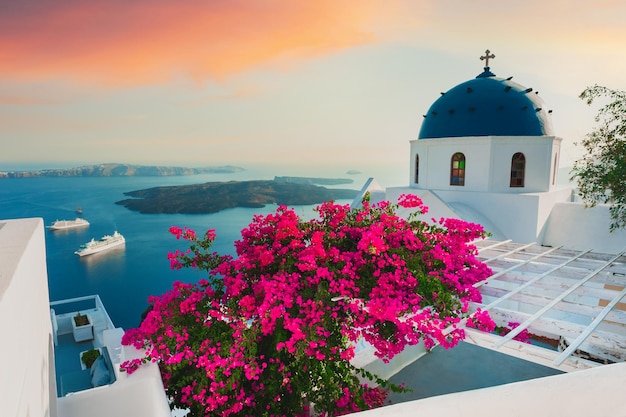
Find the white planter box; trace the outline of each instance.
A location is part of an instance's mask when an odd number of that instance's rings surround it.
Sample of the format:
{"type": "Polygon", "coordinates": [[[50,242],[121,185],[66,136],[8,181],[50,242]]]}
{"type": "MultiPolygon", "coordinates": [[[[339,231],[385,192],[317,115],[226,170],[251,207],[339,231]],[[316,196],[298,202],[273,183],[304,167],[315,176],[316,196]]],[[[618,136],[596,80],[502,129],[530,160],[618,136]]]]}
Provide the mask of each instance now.
{"type": "Polygon", "coordinates": [[[77,327],[73,316],[71,319],[74,340],[77,342],[85,341],[93,339],[93,323],[88,314],[87,316],[89,323],[85,325],[79,326],[77,327]]]}

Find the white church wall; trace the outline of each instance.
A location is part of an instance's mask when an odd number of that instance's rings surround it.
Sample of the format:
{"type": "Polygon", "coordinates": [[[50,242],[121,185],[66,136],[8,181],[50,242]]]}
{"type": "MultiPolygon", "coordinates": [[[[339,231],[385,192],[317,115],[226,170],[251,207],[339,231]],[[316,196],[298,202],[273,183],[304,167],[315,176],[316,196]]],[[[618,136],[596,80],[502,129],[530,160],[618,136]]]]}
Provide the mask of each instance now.
{"type": "Polygon", "coordinates": [[[50,364],[54,357],[49,307],[43,219],[21,219],[19,220],[0,220],[0,329],[3,335],[2,352],[0,360],[0,403],[2,410],[0,414],[13,417],[32,417],[57,416],[54,368],[50,364]]]}
{"type": "Polygon", "coordinates": [[[560,201],[570,201],[571,189],[565,188],[544,193],[513,194],[481,193],[458,193],[446,191],[438,191],[437,195],[453,209],[455,205],[462,204],[472,208],[477,213],[474,217],[468,210],[464,211],[465,216],[458,216],[465,220],[483,224],[487,230],[492,231],[480,220],[486,217],[500,235],[494,233],[494,238],[501,239],[510,239],[519,243],[539,242],[544,226],[549,216],[552,205],[560,201]]]}
{"type": "MultiPolygon", "coordinates": [[[[443,201],[435,194],[429,190],[425,190],[412,187],[391,187],[386,189],[386,194],[384,199],[393,203],[397,202],[400,195],[405,194],[413,194],[419,196],[428,208],[428,212],[424,217],[428,219],[434,218],[438,219],[442,217],[447,218],[453,218],[458,217],[454,211],[443,201]]],[[[399,215],[406,218],[413,210],[400,208],[396,211],[399,215]]]]}
{"type": "Polygon", "coordinates": [[[414,184],[415,162],[415,155],[419,153],[419,179],[418,188],[437,190],[444,190],[457,189],[461,191],[486,191],[489,187],[491,148],[487,137],[480,137],[476,138],[447,138],[415,140],[411,142],[411,175],[410,184],[414,184]],[[450,185],[451,162],[453,155],[458,152],[463,153],[466,161],[465,186],[450,185]]]}
{"type": "Polygon", "coordinates": [[[551,187],[554,155],[553,148],[560,143],[560,139],[552,136],[542,136],[536,137],[531,136],[527,137],[491,137],[492,153],[491,183],[488,191],[502,193],[525,193],[550,191],[551,187]],[[524,187],[510,187],[510,179],[512,158],[514,154],[520,152],[524,154],[526,164],[525,169],[524,187]]]}
{"type": "MultiPolygon", "coordinates": [[[[482,216],[488,218],[503,235],[493,237],[508,239],[521,243],[528,243],[536,240],[537,209],[539,196],[532,194],[504,194],[482,193],[459,193],[441,192],[440,194],[452,207],[456,203],[462,203],[471,207],[482,216]]],[[[480,222],[470,218],[465,218],[466,221],[480,222]]]]}
{"type": "MultiPolygon", "coordinates": [[[[563,188],[544,193],[513,194],[481,193],[464,193],[442,190],[436,191],[419,189],[414,187],[388,187],[384,199],[395,202],[401,194],[413,194],[418,195],[429,209],[427,214],[422,217],[426,221],[437,220],[441,218],[460,218],[467,221],[480,224],[491,234],[493,239],[500,240],[510,239],[519,243],[542,242],[545,225],[550,215],[553,205],[559,202],[568,202],[571,198],[571,189],[563,188]]],[[[405,217],[412,211],[405,209],[399,209],[398,214],[405,217]]]]}
{"type": "Polygon", "coordinates": [[[410,174],[409,183],[418,188],[436,190],[483,191],[502,193],[518,193],[543,192],[551,190],[556,184],[554,173],[556,172],[561,139],[553,136],[498,137],[488,136],[481,137],[446,138],[413,140],[411,144],[410,174]],[[512,156],[518,152],[523,153],[526,159],[525,180],[524,187],[510,187],[510,179],[512,156]],[[450,176],[451,158],[457,152],[463,153],[466,159],[465,186],[450,185],[450,176]],[[415,183],[416,155],[419,155],[419,173],[418,184],[415,183]]]}
{"type": "MultiPolygon", "coordinates": [[[[425,190],[414,187],[395,187],[387,189],[385,199],[392,202],[396,202],[401,194],[413,194],[419,196],[422,200],[428,211],[425,215],[421,216],[422,220],[430,223],[437,222],[443,218],[458,218],[481,225],[492,234],[492,238],[502,240],[506,239],[504,233],[497,228],[490,219],[470,207],[458,203],[453,205],[446,202],[438,195],[440,192],[425,190]]],[[[398,215],[407,218],[409,214],[415,211],[414,209],[399,208],[397,211],[398,215]]]]}

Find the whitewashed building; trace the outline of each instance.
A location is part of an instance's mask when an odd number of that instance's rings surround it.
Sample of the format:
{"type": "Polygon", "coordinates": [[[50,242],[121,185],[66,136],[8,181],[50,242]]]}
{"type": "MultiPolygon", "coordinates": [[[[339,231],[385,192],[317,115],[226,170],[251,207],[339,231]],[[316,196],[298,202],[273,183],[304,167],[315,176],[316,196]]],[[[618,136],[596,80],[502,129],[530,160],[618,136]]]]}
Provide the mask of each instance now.
{"type": "MultiPolygon", "coordinates": [[[[483,302],[472,306],[489,312],[500,327],[514,321],[520,325],[505,337],[467,329],[466,343],[475,345],[487,352],[501,353],[565,373],[474,390],[458,385],[458,392],[444,387],[445,395],[423,396],[418,399],[356,414],[366,416],[408,416],[461,414],[469,416],[531,415],[550,416],[626,415],[626,401],[622,398],[626,388],[626,257],[626,230],[609,232],[610,216],[607,204],[588,209],[578,199],[573,187],[560,185],[558,178],[562,139],[553,132],[549,109],[536,92],[513,81],[513,77],[501,78],[492,73],[487,63],[495,56],[486,50],[486,67],[479,75],[442,93],[424,115],[418,138],[410,141],[408,184],[384,189],[372,178],[366,183],[352,205],[357,205],[368,191],[372,202],[384,200],[395,201],[402,194],[417,194],[429,208],[424,221],[448,217],[481,224],[491,235],[489,240],[477,242],[479,258],[493,269],[493,276],[477,285],[483,295],[483,302]],[[559,341],[559,348],[522,343],[512,339],[523,330],[549,341],[559,341]]],[[[413,375],[429,368],[417,365],[435,356],[421,351],[412,357],[406,355],[393,362],[391,372],[410,380],[415,377],[414,385],[456,384],[458,379],[470,381],[479,377],[482,370],[450,372],[438,367],[424,378],[413,375]]],[[[364,351],[359,353],[372,369],[383,369],[370,352],[364,351]]],[[[486,370],[491,360],[489,354],[472,359],[484,361],[486,370]]]]}
{"type": "Polygon", "coordinates": [[[114,327],[98,295],[50,302],[48,296],[48,278],[46,262],[45,230],[42,218],[0,220],[0,331],[2,335],[0,362],[0,417],[169,417],[170,410],[157,364],[149,364],[130,376],[119,370],[120,362],[142,356],[135,348],[120,346],[123,329],[114,327]],[[98,348],[106,359],[106,382],[96,382],[89,368],[81,369],[80,352],[91,348],[98,348]],[[90,302],[91,306],[80,310],[91,318],[92,327],[88,329],[88,336],[80,339],[73,335],[72,319],[76,311],[61,312],[63,308],[78,302],[90,302]]]}
{"type": "MultiPolygon", "coordinates": [[[[481,224],[498,240],[509,239],[518,243],[535,243],[547,246],[564,246],[570,249],[592,249],[600,252],[615,253],[626,248],[626,229],[609,233],[610,218],[607,204],[588,209],[577,199],[575,188],[559,185],[558,178],[562,139],[553,132],[550,110],[533,88],[527,88],[513,81],[513,77],[498,78],[487,65],[479,75],[442,93],[424,115],[418,138],[410,141],[409,172],[408,184],[382,190],[373,178],[363,187],[361,195],[354,200],[357,204],[365,191],[369,191],[375,200],[386,199],[394,202],[401,193],[418,194],[431,209],[426,218],[454,217],[481,224]]],[[[493,56],[488,52],[483,58],[493,56]]]]}

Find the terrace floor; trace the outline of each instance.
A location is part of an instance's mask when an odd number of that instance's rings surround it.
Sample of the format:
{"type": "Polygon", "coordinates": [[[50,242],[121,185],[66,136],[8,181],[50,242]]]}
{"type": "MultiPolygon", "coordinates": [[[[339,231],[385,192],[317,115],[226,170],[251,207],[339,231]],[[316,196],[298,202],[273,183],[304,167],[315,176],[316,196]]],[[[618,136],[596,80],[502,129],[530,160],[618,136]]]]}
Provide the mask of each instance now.
{"type": "Polygon", "coordinates": [[[541,365],[468,343],[462,342],[454,348],[446,350],[440,346],[435,347],[432,351],[406,367],[389,379],[391,383],[402,384],[413,391],[405,393],[390,393],[388,398],[393,404],[446,394],[488,387],[564,373],[563,371],[541,365]]]}
{"type": "Polygon", "coordinates": [[[55,348],[55,367],[57,388],[62,386],[60,380],[62,375],[81,370],[80,353],[87,350],[94,348],[93,340],[81,342],[75,342],[72,334],[64,334],[58,336],[58,344],[55,348]]]}

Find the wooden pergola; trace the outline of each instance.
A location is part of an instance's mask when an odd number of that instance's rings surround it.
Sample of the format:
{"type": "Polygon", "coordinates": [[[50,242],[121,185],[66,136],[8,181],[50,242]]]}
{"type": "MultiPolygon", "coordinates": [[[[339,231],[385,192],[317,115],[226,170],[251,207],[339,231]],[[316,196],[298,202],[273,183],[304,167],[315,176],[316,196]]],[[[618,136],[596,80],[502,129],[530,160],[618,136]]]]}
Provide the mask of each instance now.
{"type": "Polygon", "coordinates": [[[493,275],[476,285],[484,297],[481,303],[473,303],[472,308],[487,310],[499,326],[505,327],[512,323],[519,323],[517,327],[504,336],[490,334],[467,328],[465,341],[568,372],[626,360],[626,261],[626,248],[618,254],[601,254],[591,250],[579,251],[565,249],[558,247],[545,247],[535,244],[519,244],[508,241],[487,241],[476,241],[480,259],[492,269],[493,275]],[[516,341],[514,337],[525,330],[542,342],[529,344],[516,341]]]}

